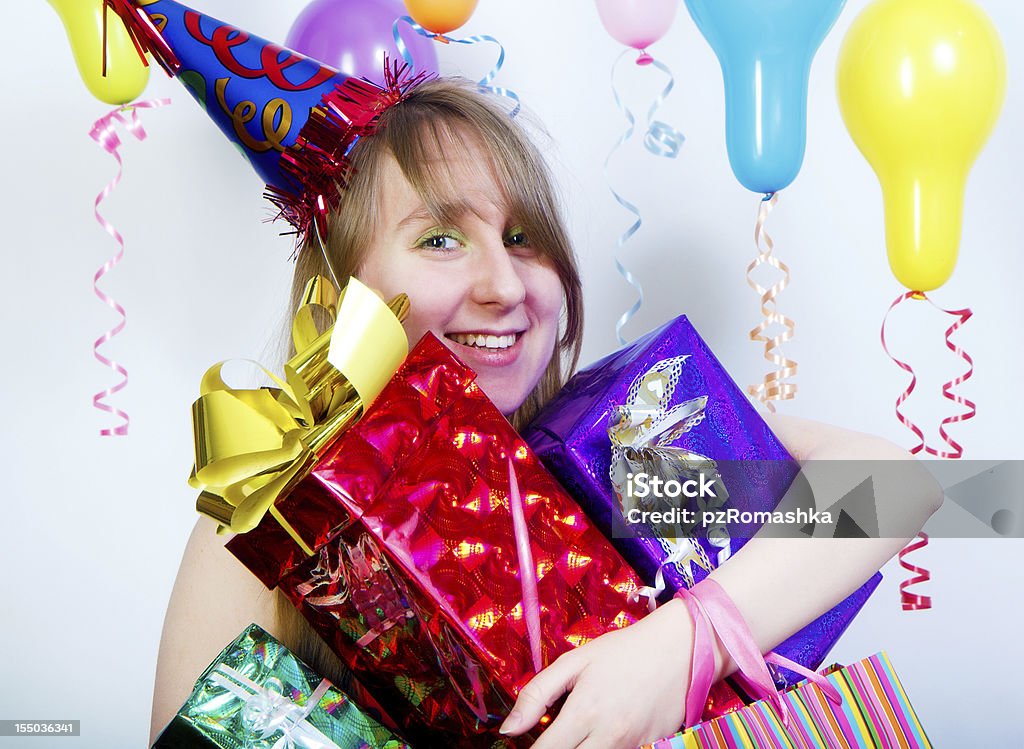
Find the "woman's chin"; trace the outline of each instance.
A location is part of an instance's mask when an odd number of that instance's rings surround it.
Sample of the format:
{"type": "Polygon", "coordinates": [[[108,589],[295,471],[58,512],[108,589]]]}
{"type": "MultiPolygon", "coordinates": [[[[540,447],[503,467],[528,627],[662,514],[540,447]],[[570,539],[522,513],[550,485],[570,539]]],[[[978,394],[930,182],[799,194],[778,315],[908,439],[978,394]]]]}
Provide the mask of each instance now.
{"type": "Polygon", "coordinates": [[[525,394],[520,394],[500,385],[496,383],[490,385],[484,378],[481,378],[476,381],[480,388],[502,414],[509,418],[520,407],[525,399],[525,394]]]}

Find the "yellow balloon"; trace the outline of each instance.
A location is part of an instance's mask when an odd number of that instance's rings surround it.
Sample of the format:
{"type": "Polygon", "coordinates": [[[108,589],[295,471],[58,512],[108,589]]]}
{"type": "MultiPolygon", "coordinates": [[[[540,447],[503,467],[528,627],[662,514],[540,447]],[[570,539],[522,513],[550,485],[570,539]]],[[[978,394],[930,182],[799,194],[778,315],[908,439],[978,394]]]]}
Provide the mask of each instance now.
{"type": "Polygon", "coordinates": [[[945,284],[955,268],[961,234],[964,194],[968,173],[998,119],[1006,89],[1006,61],[997,30],[982,10],[971,0],[875,0],[854,21],[841,47],[838,63],[837,86],[842,115],[853,140],[873,168],[881,184],[885,206],[886,238],[890,265],[897,279],[910,290],[927,291],[945,284]]]}
{"type": "Polygon", "coordinates": [[[107,18],[107,75],[103,76],[103,16],[105,6],[102,0],[47,0],[55,9],[64,24],[81,77],[91,93],[103,102],[115,105],[131,102],[141,94],[148,80],[149,69],[142,61],[122,22],[116,14],[109,10],[107,18]]]}
{"type": "Polygon", "coordinates": [[[477,0],[405,0],[405,5],[411,17],[423,28],[436,34],[446,34],[464,25],[476,8],[477,0]]]}

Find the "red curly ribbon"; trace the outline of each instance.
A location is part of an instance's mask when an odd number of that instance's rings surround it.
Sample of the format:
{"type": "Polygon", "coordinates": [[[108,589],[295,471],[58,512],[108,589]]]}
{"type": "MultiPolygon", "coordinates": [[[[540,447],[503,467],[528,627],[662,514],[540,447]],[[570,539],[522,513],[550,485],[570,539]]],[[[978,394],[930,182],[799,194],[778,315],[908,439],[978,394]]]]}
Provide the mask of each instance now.
{"type": "Polygon", "coordinates": [[[963,447],[952,438],[945,429],[948,425],[968,420],[976,416],[976,403],[956,394],[953,389],[967,380],[974,374],[973,360],[965,351],[952,341],[952,336],[974,313],[968,308],[957,310],[948,310],[938,307],[923,292],[909,291],[900,295],[890,306],[883,319],[881,330],[881,343],[886,354],[902,369],[911,375],[911,380],[907,387],[896,400],[895,409],[898,420],[918,437],[919,443],[909,449],[912,455],[922,452],[944,459],[959,459],[963,457],[963,447]],[[943,313],[957,317],[956,321],[945,331],[945,346],[967,364],[967,369],[957,377],[943,384],[942,391],[944,398],[967,409],[963,412],[948,416],[941,420],[938,431],[941,438],[950,449],[946,450],[937,449],[927,444],[922,430],[901,412],[900,407],[915,389],[917,380],[914,371],[910,365],[893,356],[886,344],[885,327],[889,316],[895,307],[908,299],[924,300],[943,313]]]}
{"type": "Polygon", "coordinates": [[[905,557],[913,552],[924,548],[929,543],[929,536],[922,532],[917,535],[917,539],[909,544],[899,552],[899,562],[902,567],[914,575],[902,581],[899,586],[901,598],[901,603],[903,611],[920,610],[926,610],[931,608],[931,596],[910,592],[909,588],[921,583],[928,582],[931,578],[930,572],[924,568],[916,566],[907,562],[905,557]]]}
{"type": "Polygon", "coordinates": [[[762,402],[772,414],[776,410],[773,401],[793,399],[797,392],[797,384],[784,380],[797,374],[797,363],[776,350],[794,336],[795,322],[776,310],[776,297],[788,286],[790,279],[790,269],[773,254],[774,242],[764,229],[769,214],[778,201],[778,193],[769,193],[761,200],[754,232],[758,255],[746,268],[746,278],[748,285],[760,295],[762,320],[748,335],[753,342],[764,342],[764,358],[775,366],[776,370],[766,373],[762,383],[748,386],[748,393],[762,402]],[[763,287],[752,278],[751,272],[766,263],[783,274],[782,278],[769,288],[763,287]],[[779,335],[765,336],[765,331],[775,322],[785,328],[779,335]]]}
{"type": "Polygon", "coordinates": [[[94,407],[123,419],[123,423],[111,428],[100,429],[100,436],[126,436],[129,422],[127,413],[106,403],[105,399],[125,388],[128,381],[128,373],[124,367],[99,353],[99,348],[123,330],[127,321],[124,308],[97,286],[99,280],[109,272],[123,259],[125,243],[119,232],[98,211],[100,203],[108,197],[121,181],[123,170],[123,164],[119,151],[121,141],[116,131],[116,125],[120,124],[140,142],[147,138],[136,110],[164,106],[170,103],[169,99],[139,102],[115,109],[94,123],[89,136],[117,161],[118,169],[116,175],[97,196],[94,202],[94,213],[97,221],[118,244],[118,251],[94,274],[93,285],[95,294],[120,316],[120,321],[93,342],[94,358],[121,376],[121,380],[113,386],[95,394],[92,399],[94,407]]]}
{"type": "MultiPolygon", "coordinates": [[[[964,350],[952,341],[952,336],[974,314],[970,309],[948,310],[940,308],[922,292],[908,291],[897,297],[884,315],[881,330],[881,343],[886,354],[902,369],[912,376],[909,384],[896,400],[895,409],[897,419],[917,437],[918,443],[909,449],[911,454],[926,453],[942,459],[959,459],[963,457],[963,447],[950,436],[946,429],[948,425],[968,420],[974,417],[977,411],[975,403],[955,393],[953,389],[970,378],[974,372],[973,360],[964,350]],[[948,449],[939,449],[928,445],[922,430],[901,411],[900,407],[914,391],[917,380],[913,369],[909,364],[898,359],[891,353],[886,343],[885,328],[889,316],[895,307],[908,299],[924,300],[943,313],[954,316],[956,320],[944,333],[945,346],[967,364],[967,369],[957,377],[943,384],[942,393],[944,398],[967,409],[941,419],[938,431],[941,438],[948,449]]],[[[919,532],[917,539],[906,546],[899,554],[900,565],[914,575],[900,583],[900,589],[902,607],[905,611],[931,609],[931,597],[910,592],[911,587],[930,580],[930,573],[925,569],[906,562],[906,557],[911,553],[925,547],[928,543],[928,535],[919,532]]]]}

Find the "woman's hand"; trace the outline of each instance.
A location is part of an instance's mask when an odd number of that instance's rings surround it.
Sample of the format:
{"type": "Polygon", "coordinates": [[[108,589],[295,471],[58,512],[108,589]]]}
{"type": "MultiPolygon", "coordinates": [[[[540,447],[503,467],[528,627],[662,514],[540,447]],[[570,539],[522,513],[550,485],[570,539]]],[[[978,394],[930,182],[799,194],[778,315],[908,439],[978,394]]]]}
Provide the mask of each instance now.
{"type": "Polygon", "coordinates": [[[624,629],[607,633],[580,647],[564,654],[537,675],[524,687],[501,731],[508,735],[520,735],[533,727],[555,701],[567,691],[571,692],[556,718],[532,747],[540,749],[634,749],[640,745],[673,734],[683,723],[693,648],[693,624],[684,604],[673,599],[640,621],[624,629]]]}

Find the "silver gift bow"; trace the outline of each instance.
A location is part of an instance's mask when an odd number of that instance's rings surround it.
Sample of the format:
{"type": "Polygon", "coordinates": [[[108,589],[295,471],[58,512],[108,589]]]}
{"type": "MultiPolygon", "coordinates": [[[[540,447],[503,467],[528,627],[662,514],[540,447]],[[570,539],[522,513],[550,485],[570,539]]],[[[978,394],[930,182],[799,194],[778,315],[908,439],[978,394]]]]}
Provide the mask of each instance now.
{"type": "Polygon", "coordinates": [[[224,664],[219,664],[210,677],[210,681],[238,696],[244,703],[241,721],[246,730],[264,740],[272,739],[279,731],[281,735],[273,745],[272,749],[337,749],[337,745],[314,726],[305,722],[332,684],[324,678],[307,700],[305,706],[299,706],[281,694],[260,685],[237,670],[224,664]]]}
{"type": "MultiPolygon", "coordinates": [[[[707,457],[670,444],[704,421],[708,398],[703,395],[669,408],[682,369],[689,355],[659,361],[633,382],[627,396],[627,404],[613,408],[608,428],[612,451],[609,475],[624,518],[631,509],[651,510],[655,505],[633,497],[629,489],[630,475],[641,473],[657,476],[664,480],[686,481],[702,474],[713,474],[718,496],[713,507],[722,507],[728,496],[717,470],[717,462],[707,457]]],[[[648,607],[653,610],[657,598],[665,589],[663,567],[674,564],[689,588],[694,584],[692,565],[697,565],[707,571],[724,562],[730,555],[729,535],[724,527],[709,528],[708,541],[719,549],[714,565],[704,550],[692,537],[692,526],[686,527],[676,524],[676,536],[658,538],[667,555],[658,569],[654,586],[642,588],[634,595],[648,597],[648,607]]],[[[712,509],[703,499],[698,498],[699,510],[712,509]]]]}

